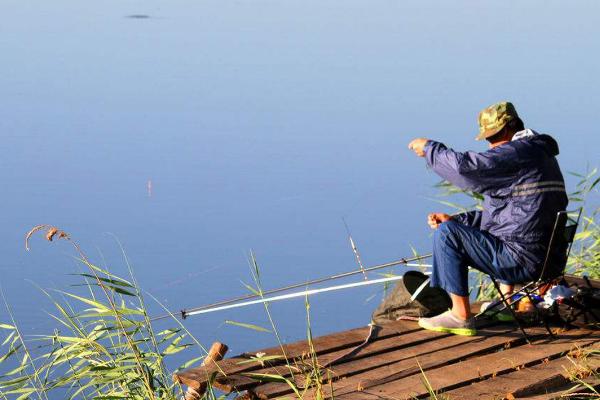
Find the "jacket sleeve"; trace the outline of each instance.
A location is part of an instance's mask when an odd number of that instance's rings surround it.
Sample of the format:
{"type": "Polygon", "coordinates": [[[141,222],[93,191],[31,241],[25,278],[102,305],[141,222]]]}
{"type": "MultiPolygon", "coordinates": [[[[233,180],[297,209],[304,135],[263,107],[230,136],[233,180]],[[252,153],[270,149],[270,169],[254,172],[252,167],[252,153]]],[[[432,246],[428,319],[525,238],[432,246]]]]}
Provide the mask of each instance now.
{"type": "Polygon", "coordinates": [[[439,176],[462,189],[484,194],[489,191],[509,186],[514,179],[514,172],[517,168],[518,160],[511,160],[510,155],[501,155],[499,151],[494,149],[481,153],[471,151],[463,152],[458,152],[446,147],[443,143],[430,140],[426,144],[425,149],[427,164],[439,176]]]}
{"type": "Polygon", "coordinates": [[[482,215],[482,211],[477,210],[470,211],[458,214],[452,216],[452,220],[453,220],[462,224],[468,226],[475,228],[480,228],[482,215]]]}

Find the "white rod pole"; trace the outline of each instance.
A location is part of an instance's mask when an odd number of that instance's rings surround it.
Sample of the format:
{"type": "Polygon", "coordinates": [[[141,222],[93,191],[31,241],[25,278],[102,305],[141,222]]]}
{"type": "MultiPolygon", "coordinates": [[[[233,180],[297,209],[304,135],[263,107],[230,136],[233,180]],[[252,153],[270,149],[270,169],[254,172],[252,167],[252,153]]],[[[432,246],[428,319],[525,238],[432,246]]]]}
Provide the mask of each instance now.
{"type": "Polygon", "coordinates": [[[221,306],[202,310],[193,311],[186,313],[186,317],[201,314],[248,306],[256,304],[271,302],[321,293],[368,285],[393,281],[399,280],[403,278],[403,276],[392,276],[394,277],[389,277],[353,283],[328,287],[309,290],[264,298],[238,303],[221,306]]]}
{"type": "Polygon", "coordinates": [[[413,301],[418,297],[418,296],[424,289],[428,284],[430,282],[430,278],[427,278],[417,289],[411,297],[410,300],[413,301]]]}

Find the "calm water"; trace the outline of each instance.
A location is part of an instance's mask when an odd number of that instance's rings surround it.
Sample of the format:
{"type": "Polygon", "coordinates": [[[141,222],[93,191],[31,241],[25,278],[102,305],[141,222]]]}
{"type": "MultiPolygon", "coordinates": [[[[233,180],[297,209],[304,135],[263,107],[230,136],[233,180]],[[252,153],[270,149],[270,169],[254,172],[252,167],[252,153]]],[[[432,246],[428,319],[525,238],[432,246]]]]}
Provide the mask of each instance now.
{"type": "MultiPolygon", "coordinates": [[[[501,99],[512,99],[529,127],[555,135],[563,148],[559,159],[565,171],[583,171],[587,164],[598,165],[600,84],[598,3],[589,1],[565,3],[556,1],[484,3],[475,1],[451,2],[346,1],[334,2],[256,1],[113,1],[89,2],[1,0],[0,7],[0,127],[4,152],[0,159],[2,219],[0,283],[26,334],[49,332],[45,312],[53,309],[31,282],[47,288],[64,288],[78,281],[71,274],[78,268],[66,243],[49,244],[36,237],[28,254],[22,240],[29,227],[43,223],[54,224],[71,233],[92,259],[124,275],[125,267],[115,236],[122,242],[143,288],[175,310],[246,293],[242,282],[252,282],[246,257],[252,248],[256,253],[266,288],[357,268],[341,220],[345,216],[367,265],[409,255],[412,247],[428,252],[431,232],[425,223],[426,212],[450,210],[430,200],[437,179],[405,146],[414,136],[429,136],[461,149],[485,149],[475,140],[477,111],[501,99]],[[147,15],[151,18],[125,18],[129,15],[147,15]]],[[[312,299],[313,329],[317,334],[364,325],[380,297],[381,288],[372,287],[318,296],[312,299]]],[[[186,326],[206,344],[218,339],[230,345],[232,354],[275,343],[272,336],[224,324],[225,320],[267,325],[263,308],[255,307],[187,319],[186,326]]],[[[305,336],[305,313],[302,299],[272,305],[273,316],[286,341],[305,336]]]]}

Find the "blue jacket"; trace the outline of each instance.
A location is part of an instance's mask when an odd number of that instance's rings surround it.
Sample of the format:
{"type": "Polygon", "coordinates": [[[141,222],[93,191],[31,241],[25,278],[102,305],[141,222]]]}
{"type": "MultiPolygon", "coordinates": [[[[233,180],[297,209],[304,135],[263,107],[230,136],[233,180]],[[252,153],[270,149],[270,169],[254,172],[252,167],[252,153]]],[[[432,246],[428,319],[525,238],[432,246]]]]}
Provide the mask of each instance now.
{"type": "Polygon", "coordinates": [[[512,141],[484,152],[457,152],[436,141],[428,141],[425,147],[427,163],[439,176],[460,188],[482,194],[484,198],[483,211],[472,211],[454,216],[453,219],[465,224],[488,232],[504,242],[519,262],[527,268],[535,271],[543,261],[557,212],[565,209],[568,202],[563,177],[555,156],[559,154],[558,144],[551,136],[537,133],[528,129],[516,134],[512,141]]]}

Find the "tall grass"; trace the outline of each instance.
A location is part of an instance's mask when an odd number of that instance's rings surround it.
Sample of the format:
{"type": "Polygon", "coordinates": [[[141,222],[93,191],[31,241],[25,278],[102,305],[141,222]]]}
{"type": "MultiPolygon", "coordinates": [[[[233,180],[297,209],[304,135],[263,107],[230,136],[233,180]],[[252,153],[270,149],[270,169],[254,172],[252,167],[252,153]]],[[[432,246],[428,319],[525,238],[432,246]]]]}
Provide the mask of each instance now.
{"type": "Polygon", "coordinates": [[[587,275],[593,278],[600,278],[600,197],[598,188],[600,187],[600,177],[598,173],[598,168],[594,169],[584,174],[572,174],[579,179],[575,190],[570,197],[570,202],[578,205],[582,207],[583,211],[579,230],[576,236],[568,264],[569,271],[574,274],[579,275],[587,275]]]}
{"type": "MultiPolygon", "coordinates": [[[[39,289],[46,295],[56,311],[49,316],[57,327],[49,334],[30,337],[22,333],[8,302],[4,299],[4,305],[10,317],[9,323],[0,323],[0,399],[87,399],[180,400],[184,391],[172,378],[173,373],[199,363],[207,354],[206,350],[175,317],[176,327],[156,332],[152,325],[143,294],[128,263],[129,278],[122,278],[92,263],[76,242],[65,232],[51,226],[41,225],[33,228],[26,236],[26,247],[29,251],[29,240],[36,232],[45,232],[46,239],[67,241],[72,245],[85,271],[75,274],[81,279],[84,292],[39,289]],[[169,357],[194,346],[201,356],[194,358],[172,371],[167,368],[169,357]]],[[[308,358],[289,358],[270,311],[268,302],[263,303],[271,328],[267,329],[251,324],[232,321],[226,323],[253,330],[273,333],[283,354],[278,356],[258,356],[253,361],[264,363],[283,358],[288,374],[251,374],[256,380],[286,382],[298,398],[303,398],[309,389],[317,388],[317,398],[322,398],[329,375],[326,368],[321,368],[313,345],[309,301],[305,299],[309,353],[308,358]]],[[[249,290],[262,297],[263,293],[260,271],[255,255],[250,253],[251,272],[256,286],[245,285],[249,290]]],[[[217,396],[210,386],[201,399],[214,400],[217,396]]]]}
{"type": "MultiPolygon", "coordinates": [[[[172,372],[166,366],[169,357],[192,346],[200,347],[198,354],[207,354],[195,339],[188,343],[189,335],[182,327],[170,328],[158,332],[153,329],[146,307],[143,295],[130,268],[130,278],[124,279],[92,263],[68,234],[53,227],[41,225],[34,228],[27,236],[26,242],[27,248],[29,238],[38,231],[46,231],[47,240],[59,239],[70,242],[85,270],[78,274],[87,293],[60,290],[50,291],[41,289],[47,296],[56,310],[50,316],[57,327],[50,333],[31,338],[22,334],[6,299],[5,305],[11,319],[10,323],[0,324],[1,344],[0,369],[0,398],[23,399],[31,398],[44,399],[56,398],[71,399],[125,399],[174,400],[179,398],[182,389],[172,380],[172,372]]],[[[181,366],[186,367],[202,358],[198,357],[181,366]]],[[[206,398],[215,398],[210,389],[206,398]]]]}
{"type": "MultiPolygon", "coordinates": [[[[273,332],[282,354],[279,356],[271,356],[271,358],[276,357],[284,360],[287,368],[288,374],[251,373],[247,375],[263,382],[278,382],[287,384],[298,399],[304,398],[309,390],[313,392],[317,400],[326,398],[325,394],[329,388],[326,387],[327,382],[331,382],[331,378],[329,369],[319,363],[316,350],[314,346],[310,314],[310,303],[307,295],[304,302],[306,317],[306,335],[308,347],[307,355],[302,357],[294,357],[290,358],[287,353],[269,309],[269,303],[263,303],[273,332]]],[[[260,269],[254,253],[250,254],[251,269],[256,288],[249,288],[254,292],[262,297],[263,291],[260,275],[260,269]]],[[[256,329],[254,326],[249,328],[256,329]]]]}

